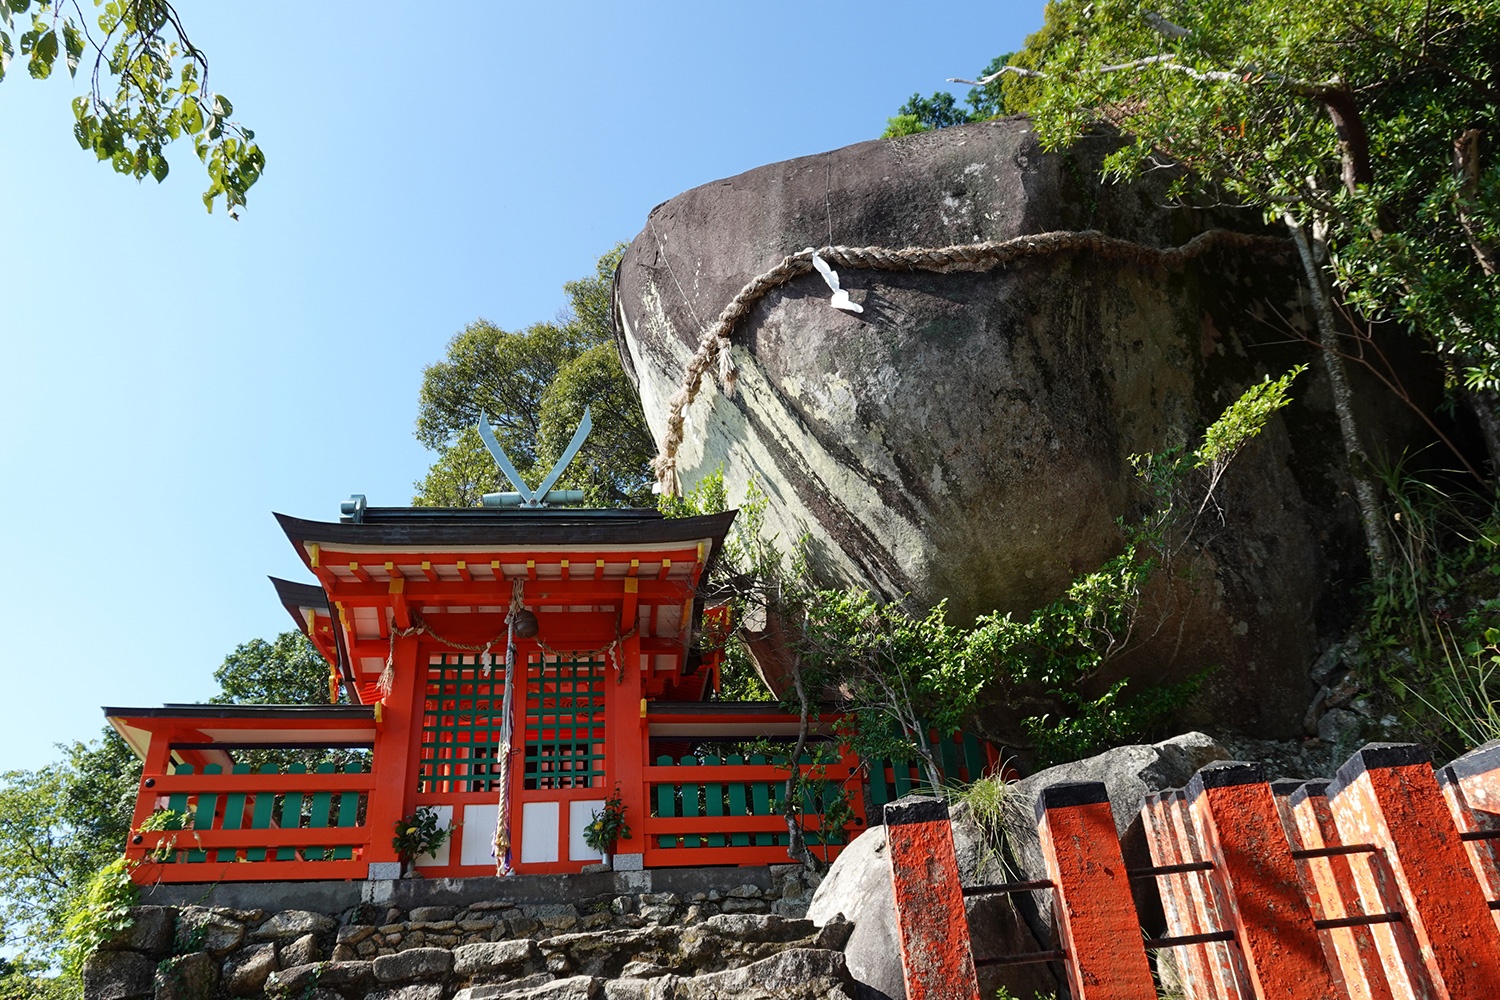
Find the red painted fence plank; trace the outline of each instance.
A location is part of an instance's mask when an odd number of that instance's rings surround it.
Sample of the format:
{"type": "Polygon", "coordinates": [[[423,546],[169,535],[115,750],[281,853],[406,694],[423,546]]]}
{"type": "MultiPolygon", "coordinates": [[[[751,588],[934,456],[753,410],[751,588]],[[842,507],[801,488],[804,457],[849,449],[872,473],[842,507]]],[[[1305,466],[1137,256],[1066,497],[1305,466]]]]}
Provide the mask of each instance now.
{"type": "MultiPolygon", "coordinates": [[[[1325,942],[1338,966],[1343,988],[1350,1000],[1394,1000],[1419,996],[1421,990],[1412,982],[1404,962],[1391,963],[1398,988],[1394,990],[1381,954],[1414,956],[1409,929],[1399,922],[1332,929],[1325,932],[1325,942]]],[[[1400,906],[1393,900],[1376,900],[1372,911],[1361,901],[1354,867],[1371,864],[1370,856],[1345,854],[1310,859],[1304,862],[1315,918],[1336,920],[1371,913],[1391,912],[1400,906]]],[[[1301,783],[1285,802],[1290,818],[1290,833],[1297,848],[1311,851],[1344,846],[1334,822],[1326,797],[1326,780],[1301,783]]]]}
{"type": "MultiPolygon", "coordinates": [[[[1238,946],[1230,942],[1205,942],[1174,948],[1187,1000],[1240,1000],[1250,995],[1247,976],[1238,946]]],[[[1217,900],[1223,892],[1212,872],[1192,871],[1159,877],[1158,882],[1171,936],[1193,936],[1219,931],[1228,923],[1217,900]]],[[[1158,866],[1194,864],[1209,860],[1194,832],[1184,792],[1178,788],[1145,797],[1141,813],[1153,861],[1158,866]]]]}
{"type": "Polygon", "coordinates": [[[1187,793],[1196,829],[1212,858],[1228,892],[1230,925],[1243,953],[1255,997],[1291,1000],[1327,1000],[1341,995],[1336,982],[1327,966],[1311,909],[1305,896],[1274,798],[1257,765],[1223,760],[1203,767],[1190,780],[1187,793]]]}
{"type": "Polygon", "coordinates": [[[965,907],[946,805],[937,799],[912,799],[885,806],[885,823],[907,1000],[980,1000],[977,973],[972,954],[965,907]]]}
{"type": "Polygon", "coordinates": [[[1053,890],[1054,912],[1066,955],[1064,962],[1074,1000],[1154,1000],[1157,996],[1145,950],[1141,943],[1140,925],[1105,785],[1099,781],[1053,784],[1043,789],[1036,804],[1039,836],[1053,890]]]}
{"type": "Polygon", "coordinates": [[[1442,1000],[1494,1000],[1500,996],[1500,937],[1450,811],[1437,786],[1428,754],[1412,744],[1371,744],[1351,756],[1327,791],[1340,835],[1348,842],[1373,844],[1380,848],[1390,866],[1392,881],[1403,903],[1403,917],[1415,935],[1421,956],[1442,1000]]]}

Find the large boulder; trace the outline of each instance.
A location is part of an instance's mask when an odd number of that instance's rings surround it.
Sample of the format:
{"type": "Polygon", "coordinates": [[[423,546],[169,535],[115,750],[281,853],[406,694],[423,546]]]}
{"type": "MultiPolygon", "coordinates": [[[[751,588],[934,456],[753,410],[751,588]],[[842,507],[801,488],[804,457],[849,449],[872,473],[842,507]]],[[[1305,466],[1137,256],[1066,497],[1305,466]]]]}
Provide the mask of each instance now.
{"type": "Polygon", "coordinates": [[[215,995],[220,981],[220,966],[213,956],[205,951],[197,951],[184,955],[176,956],[160,963],[155,974],[153,1000],[207,1000],[215,995]]]}
{"type": "MultiPolygon", "coordinates": [[[[721,467],[733,498],[755,480],[771,497],[766,529],[788,547],[806,534],[811,565],[826,580],[929,606],[944,598],[960,621],[993,609],[1023,613],[1057,596],[1075,575],[1095,568],[1121,548],[1116,519],[1140,509],[1130,456],[1190,442],[1253,382],[1315,358],[1291,249],[1230,242],[1169,268],[1149,253],[1128,260],[1097,249],[1048,250],[980,273],[839,269],[862,314],[830,308],[829,290],[816,272],[796,277],[761,296],[731,336],[738,388],[732,398],[709,385],[691,406],[676,469],[684,489],[721,467]]],[[[659,445],[667,435],[668,408],[701,335],[747,282],[805,246],[940,247],[1052,232],[1094,230],[1150,248],[1182,247],[1200,233],[1231,227],[1260,232],[1257,219],[1165,207],[1167,177],[1130,185],[1101,183],[1098,168],[1116,140],[1086,136],[1066,155],[1043,154],[1027,120],[1010,119],[858,145],[763,167],[688,191],[657,207],[619,265],[615,313],[621,353],[659,445]]],[[[1177,564],[1179,584],[1153,596],[1152,620],[1136,631],[1138,653],[1119,668],[1171,680],[1219,666],[1199,709],[1205,717],[1231,717],[1268,736],[1296,732],[1310,694],[1305,668],[1334,582],[1358,574],[1362,544],[1326,377],[1318,365],[1294,387],[1295,403],[1238,459],[1201,524],[1216,529],[1177,564]]],[[[1372,451],[1398,454],[1413,434],[1404,409],[1354,371],[1372,451]]],[[[984,721],[992,736],[1014,736],[1014,724],[997,705],[984,721]]]]}
{"type": "Polygon", "coordinates": [[[153,996],[157,961],[137,952],[100,950],[91,955],[85,962],[82,971],[84,994],[90,1000],[134,1000],[153,996]]]}
{"type": "Polygon", "coordinates": [[[684,978],[664,979],[653,985],[651,996],[678,1000],[720,1000],[725,997],[740,1000],[853,1000],[853,985],[842,955],[835,951],[801,948],[790,948],[743,967],[684,978]]]}
{"type": "Polygon", "coordinates": [[[126,927],[107,936],[99,945],[99,950],[128,950],[144,952],[156,956],[163,956],[170,952],[173,944],[175,908],[158,906],[139,906],[131,908],[129,921],[126,927]]]}

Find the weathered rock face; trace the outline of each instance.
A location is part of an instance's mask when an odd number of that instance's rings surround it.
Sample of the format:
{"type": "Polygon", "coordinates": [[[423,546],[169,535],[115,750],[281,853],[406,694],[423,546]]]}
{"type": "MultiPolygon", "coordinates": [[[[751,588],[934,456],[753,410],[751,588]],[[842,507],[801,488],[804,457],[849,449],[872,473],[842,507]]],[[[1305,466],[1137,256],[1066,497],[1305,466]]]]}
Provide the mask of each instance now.
{"type": "MultiPolygon", "coordinates": [[[[842,268],[839,275],[864,313],[837,311],[817,273],[797,278],[764,296],[733,334],[739,388],[732,399],[710,387],[693,403],[677,466],[684,488],[721,466],[734,498],[754,479],[772,498],[767,526],[786,544],[808,533],[813,566],[828,578],[927,606],[945,598],[959,620],[993,609],[1023,613],[1058,595],[1076,574],[1095,568],[1121,546],[1116,521],[1141,503],[1128,456],[1190,441],[1253,381],[1314,359],[1290,253],[1219,249],[1171,270],[1074,251],[1035,257],[983,273],[896,272],[842,268]]],[[[1175,247],[1217,226],[1253,229],[1256,221],[1164,208],[1164,184],[1102,185],[1096,178],[1110,138],[1083,139],[1069,155],[1044,155],[1025,120],[1012,119],[869,143],[764,167],[686,192],[656,208],[620,264],[615,315],[621,351],[659,443],[672,396],[702,332],[750,279],[806,246],[938,247],[1055,231],[1096,230],[1154,248],[1175,247]]],[[[1148,628],[1133,668],[1168,677],[1221,666],[1203,711],[1279,736],[1297,729],[1310,692],[1305,672],[1330,580],[1356,572],[1361,549],[1326,378],[1317,366],[1294,387],[1297,403],[1240,458],[1220,489],[1225,525],[1201,552],[1181,563],[1183,585],[1161,596],[1169,622],[1148,628]]],[[[1371,435],[1398,453],[1408,431],[1398,405],[1390,401],[1366,423],[1371,435]]]]}

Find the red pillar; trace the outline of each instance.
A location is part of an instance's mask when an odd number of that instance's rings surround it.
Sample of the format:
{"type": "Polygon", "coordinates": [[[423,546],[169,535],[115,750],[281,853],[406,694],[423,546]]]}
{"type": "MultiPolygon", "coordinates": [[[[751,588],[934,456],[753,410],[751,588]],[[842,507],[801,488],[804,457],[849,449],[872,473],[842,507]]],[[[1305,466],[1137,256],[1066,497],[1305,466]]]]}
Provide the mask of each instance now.
{"type": "Polygon", "coordinates": [[[1500,995],[1500,937],[1454,820],[1437,786],[1428,754],[1415,744],[1374,744],[1357,751],[1339,770],[1327,793],[1339,832],[1346,842],[1375,844],[1389,864],[1391,881],[1401,898],[1404,921],[1411,927],[1421,958],[1442,1000],[1493,1000],[1500,995]]]}
{"type": "Polygon", "coordinates": [[[907,1000],[980,1000],[977,973],[972,954],[967,918],[946,804],[937,799],[917,799],[888,804],[885,808],[885,824],[907,1000]]]}
{"type": "Polygon", "coordinates": [[[1230,925],[1244,954],[1250,984],[1257,998],[1284,998],[1288,1000],[1324,1000],[1341,995],[1326,963],[1311,909],[1304,893],[1274,796],[1256,764],[1226,761],[1207,765],[1193,776],[1187,790],[1195,825],[1225,887],[1230,925]]]}
{"type": "MultiPolygon", "coordinates": [[[[134,843],[137,832],[155,811],[158,794],[153,788],[158,778],[167,774],[170,763],[170,746],[176,734],[171,730],[166,731],[152,730],[143,766],[136,804],[124,852],[126,857],[140,864],[145,862],[151,847],[143,843],[138,845],[134,843]]],[[[148,884],[155,878],[151,871],[138,867],[132,871],[132,879],[140,884],[148,884]]]]}
{"type": "Polygon", "coordinates": [[[1141,929],[1105,785],[1098,782],[1067,782],[1044,787],[1036,804],[1039,837],[1053,889],[1053,905],[1074,1000],[1154,1000],[1157,996],[1141,937],[1141,929]]]}
{"type": "Polygon", "coordinates": [[[422,716],[422,698],[426,688],[426,663],[419,663],[417,636],[396,637],[393,653],[394,677],[391,692],[377,706],[379,719],[372,757],[372,777],[374,784],[367,805],[366,814],[371,840],[364,859],[369,862],[397,862],[398,856],[392,844],[396,822],[411,811],[415,796],[415,769],[422,716]]]}

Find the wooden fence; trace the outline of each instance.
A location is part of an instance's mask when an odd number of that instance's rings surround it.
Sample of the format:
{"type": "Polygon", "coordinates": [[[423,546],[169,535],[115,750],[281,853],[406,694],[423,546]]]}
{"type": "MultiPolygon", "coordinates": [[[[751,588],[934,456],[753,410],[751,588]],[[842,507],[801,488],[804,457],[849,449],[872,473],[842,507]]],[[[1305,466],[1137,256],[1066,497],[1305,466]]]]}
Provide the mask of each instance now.
{"type": "Polygon", "coordinates": [[[1500,874],[1493,843],[1500,838],[1500,746],[1487,745],[1435,772],[1425,751],[1410,744],[1370,744],[1350,758],[1332,782],[1266,781],[1256,765],[1222,761],[1201,769],[1185,789],[1154,794],[1143,801],[1140,812],[1154,864],[1127,870],[1104,784],[1062,783],[1044,789],[1037,803],[1038,832],[1047,865],[1047,879],[961,889],[945,809],[936,800],[909,800],[885,808],[908,1000],[978,998],[976,967],[966,932],[964,895],[1051,890],[1058,939],[1049,950],[987,960],[994,963],[1061,962],[1075,1000],[1157,1000],[1152,964],[1170,953],[1186,1000],[1495,1000],[1500,997],[1500,930],[1495,913],[1500,874]],[[1167,923],[1164,937],[1145,938],[1131,889],[1138,879],[1156,882],[1167,923]]]}
{"type": "MultiPolygon", "coordinates": [[[[758,755],[744,756],[658,757],[655,765],[643,769],[652,814],[644,821],[646,866],[786,863],[789,834],[782,811],[790,760],[758,755]]],[[[802,782],[802,799],[797,809],[807,845],[821,855],[833,856],[864,824],[864,798],[860,788],[858,762],[850,756],[817,765],[810,756],[801,757],[799,773],[809,780],[802,782]],[[824,830],[824,818],[840,799],[847,804],[854,829],[824,830]]]]}
{"type": "Polygon", "coordinates": [[[374,781],[366,762],[354,761],[340,768],[332,762],[318,763],[310,773],[305,763],[265,764],[253,771],[250,764],[234,764],[227,774],[221,765],[176,765],[170,774],[149,779],[149,791],[166,812],[169,828],[140,830],[132,838],[132,854],[142,862],[137,881],[157,880],[166,882],[253,879],[365,878],[369,866],[363,857],[372,837],[364,819],[374,781]]]}

